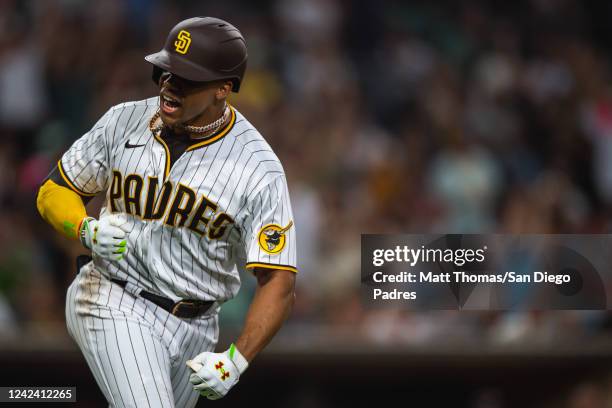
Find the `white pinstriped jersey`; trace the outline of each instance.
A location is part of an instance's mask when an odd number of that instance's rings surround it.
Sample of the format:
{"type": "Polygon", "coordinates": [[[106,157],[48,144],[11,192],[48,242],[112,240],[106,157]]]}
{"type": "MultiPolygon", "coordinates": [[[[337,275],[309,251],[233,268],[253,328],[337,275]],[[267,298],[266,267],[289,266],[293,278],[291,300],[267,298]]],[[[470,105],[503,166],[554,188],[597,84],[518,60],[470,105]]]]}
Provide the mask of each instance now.
{"type": "Polygon", "coordinates": [[[159,134],[154,135],[147,125],[159,106],[159,97],[124,103],[113,107],[84,135],[72,145],[59,162],[60,173],[69,186],[82,196],[91,196],[105,191],[107,197],[99,218],[111,213],[125,213],[132,231],[127,235],[129,253],[121,261],[107,261],[94,256],[94,265],[107,277],[125,280],[143,289],[177,300],[183,298],[224,301],[234,297],[240,286],[239,271],[245,268],[262,267],[297,271],[295,229],[285,175],[281,163],[261,134],[232,106],[230,123],[214,135],[190,145],[182,155],[172,163],[168,146],[159,134]]]}

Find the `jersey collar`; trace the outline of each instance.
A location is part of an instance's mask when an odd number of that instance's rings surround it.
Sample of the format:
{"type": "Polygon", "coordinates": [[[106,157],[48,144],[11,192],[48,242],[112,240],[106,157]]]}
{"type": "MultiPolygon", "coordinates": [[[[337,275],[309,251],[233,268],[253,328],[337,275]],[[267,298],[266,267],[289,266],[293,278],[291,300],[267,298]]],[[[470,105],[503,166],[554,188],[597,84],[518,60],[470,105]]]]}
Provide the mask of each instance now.
{"type": "Polygon", "coordinates": [[[227,125],[213,134],[204,139],[193,144],[186,149],[186,151],[190,151],[205,146],[209,145],[219,140],[229,133],[233,127],[235,123],[236,119],[236,113],[234,108],[229,104],[230,112],[230,119],[227,125]]]}

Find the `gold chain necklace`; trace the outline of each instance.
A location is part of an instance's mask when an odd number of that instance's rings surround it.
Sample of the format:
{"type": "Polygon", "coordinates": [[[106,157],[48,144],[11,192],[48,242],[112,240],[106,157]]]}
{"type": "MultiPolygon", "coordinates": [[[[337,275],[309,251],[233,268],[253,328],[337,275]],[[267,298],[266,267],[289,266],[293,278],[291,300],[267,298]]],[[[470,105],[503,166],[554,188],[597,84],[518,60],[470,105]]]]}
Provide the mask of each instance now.
{"type": "MultiPolygon", "coordinates": [[[[195,126],[187,125],[183,127],[188,133],[193,134],[199,134],[214,133],[226,122],[229,117],[231,112],[228,104],[225,104],[224,110],[221,116],[216,120],[207,125],[203,126],[195,126]]],[[[150,120],[149,123],[149,128],[155,135],[163,129],[164,125],[160,118],[160,113],[159,108],[150,120]]],[[[209,136],[191,137],[194,139],[198,139],[203,138],[209,136]]]]}

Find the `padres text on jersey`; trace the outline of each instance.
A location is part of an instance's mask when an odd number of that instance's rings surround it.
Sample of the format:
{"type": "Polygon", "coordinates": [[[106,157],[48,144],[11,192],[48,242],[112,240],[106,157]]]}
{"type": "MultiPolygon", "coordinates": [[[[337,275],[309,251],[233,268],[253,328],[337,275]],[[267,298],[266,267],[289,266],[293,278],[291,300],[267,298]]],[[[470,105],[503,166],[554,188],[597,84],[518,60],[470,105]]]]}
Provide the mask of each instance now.
{"type": "Polygon", "coordinates": [[[108,261],[94,257],[95,265],[110,277],[128,281],[143,289],[175,299],[184,298],[224,301],[233,297],[240,287],[239,271],[245,268],[261,267],[297,271],[295,231],[285,175],[281,163],[260,133],[232,106],[229,124],[211,137],[192,143],[181,156],[173,160],[167,145],[161,137],[152,133],[147,124],[158,108],[158,97],[140,101],[123,103],[112,108],[82,137],[76,141],[59,162],[60,172],[70,186],[81,195],[89,196],[106,191],[106,202],[99,217],[112,213],[125,213],[129,219],[131,231],[128,235],[129,254],[122,261],[108,261]]]}

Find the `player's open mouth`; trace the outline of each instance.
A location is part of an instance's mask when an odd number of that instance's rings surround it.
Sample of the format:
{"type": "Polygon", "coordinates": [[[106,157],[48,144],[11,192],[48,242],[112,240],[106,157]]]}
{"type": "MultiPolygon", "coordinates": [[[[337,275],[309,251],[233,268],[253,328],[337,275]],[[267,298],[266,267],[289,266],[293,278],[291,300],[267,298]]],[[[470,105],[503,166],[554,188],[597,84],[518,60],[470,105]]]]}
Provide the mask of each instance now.
{"type": "Polygon", "coordinates": [[[161,100],[161,107],[164,112],[170,114],[176,112],[181,106],[181,102],[176,99],[166,94],[163,94],[160,96],[161,100]]]}

